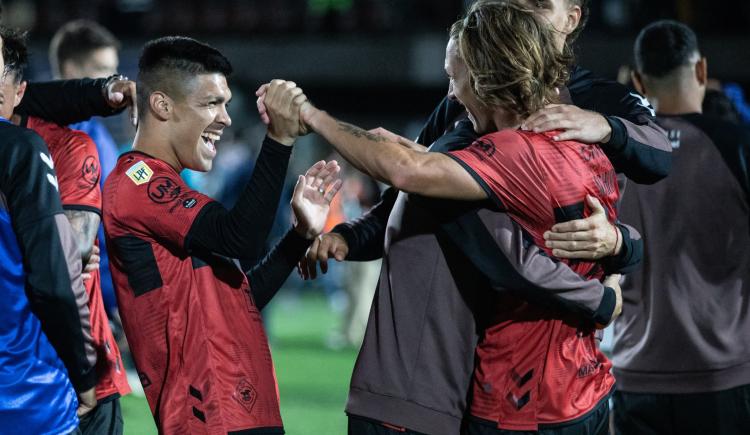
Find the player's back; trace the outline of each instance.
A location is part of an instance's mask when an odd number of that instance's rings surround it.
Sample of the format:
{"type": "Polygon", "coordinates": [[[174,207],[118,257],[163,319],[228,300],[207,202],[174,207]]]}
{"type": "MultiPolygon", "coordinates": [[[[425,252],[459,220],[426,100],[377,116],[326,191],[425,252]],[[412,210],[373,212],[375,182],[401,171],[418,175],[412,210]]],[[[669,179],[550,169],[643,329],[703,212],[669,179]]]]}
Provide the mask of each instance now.
{"type": "Polygon", "coordinates": [[[112,271],[124,327],[146,395],[160,430],[167,433],[223,433],[253,429],[259,433],[277,433],[281,426],[276,385],[271,358],[259,313],[253,301],[245,275],[231,260],[206,252],[187,251],[186,246],[192,224],[205,206],[214,202],[210,198],[190,189],[180,178],[177,172],[164,162],[141,153],[132,152],[122,155],[104,185],[104,221],[111,258],[112,271]]]}
{"type": "Polygon", "coordinates": [[[750,315],[746,303],[750,296],[750,129],[701,114],[687,114],[678,116],[659,116],[656,121],[668,132],[673,144],[673,169],[667,179],[652,186],[628,184],[624,191],[621,208],[623,220],[633,225],[643,236],[647,256],[641,269],[627,276],[623,286],[624,305],[622,317],[616,321],[613,354],[616,373],[625,391],[673,394],[702,393],[729,389],[750,383],[750,315]]]}
{"type": "MultiPolygon", "coordinates": [[[[539,302],[529,303],[510,293],[495,296],[495,303],[484,320],[485,331],[477,347],[477,367],[475,371],[471,414],[508,430],[537,430],[539,424],[551,424],[567,422],[585,415],[607,397],[614,383],[610,370],[611,364],[597,347],[593,324],[559,307],[539,302]]],[[[511,130],[505,130],[482,137],[469,148],[452,154],[480,183],[497,206],[508,213],[526,232],[530,243],[535,243],[551,256],[551,251],[544,247],[543,234],[556,223],[586,217],[590,212],[586,206],[586,195],[593,195],[606,207],[611,221],[615,219],[614,205],[619,196],[614,169],[599,147],[570,141],[556,142],[552,140],[555,132],[540,134],[511,130]]],[[[600,278],[604,274],[596,262],[565,261],[574,270],[583,277],[600,278]]]]}

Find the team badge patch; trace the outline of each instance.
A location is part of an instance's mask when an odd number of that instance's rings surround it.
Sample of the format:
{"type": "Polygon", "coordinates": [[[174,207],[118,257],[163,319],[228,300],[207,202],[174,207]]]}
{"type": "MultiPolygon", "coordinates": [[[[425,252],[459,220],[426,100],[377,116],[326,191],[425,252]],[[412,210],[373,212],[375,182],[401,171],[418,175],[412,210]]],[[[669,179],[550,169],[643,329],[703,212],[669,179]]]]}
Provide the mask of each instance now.
{"type": "Polygon", "coordinates": [[[139,161],[134,165],[129,168],[126,172],[127,176],[137,185],[140,185],[146,183],[152,178],[153,172],[151,168],[143,161],[139,161]]]}

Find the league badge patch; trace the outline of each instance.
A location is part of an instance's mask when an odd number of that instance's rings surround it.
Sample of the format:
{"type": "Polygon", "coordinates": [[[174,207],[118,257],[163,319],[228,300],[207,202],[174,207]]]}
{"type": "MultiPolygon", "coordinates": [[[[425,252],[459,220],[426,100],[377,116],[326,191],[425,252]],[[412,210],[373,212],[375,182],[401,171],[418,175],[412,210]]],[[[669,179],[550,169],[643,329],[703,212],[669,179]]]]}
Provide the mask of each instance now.
{"type": "Polygon", "coordinates": [[[139,161],[134,165],[129,168],[126,172],[127,176],[137,185],[140,185],[146,183],[152,178],[153,172],[151,168],[143,161],[139,161]]]}

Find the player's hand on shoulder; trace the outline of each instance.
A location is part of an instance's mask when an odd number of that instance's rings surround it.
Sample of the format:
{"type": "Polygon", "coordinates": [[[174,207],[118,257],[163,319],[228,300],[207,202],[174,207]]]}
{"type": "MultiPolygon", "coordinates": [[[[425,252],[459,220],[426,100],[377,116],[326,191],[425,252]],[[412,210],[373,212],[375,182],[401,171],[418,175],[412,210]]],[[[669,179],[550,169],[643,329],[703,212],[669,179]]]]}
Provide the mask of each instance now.
{"type": "Polygon", "coordinates": [[[294,228],[299,234],[308,239],[312,239],[322,232],[325,226],[331,202],[341,187],[342,182],[339,178],[340,167],[335,160],[328,162],[320,161],[314,165],[303,175],[299,175],[292,197],[291,204],[295,220],[294,228]]]}
{"type": "Polygon", "coordinates": [[[611,136],[611,126],[604,116],[596,112],[585,110],[573,105],[559,104],[551,104],[529,116],[521,125],[521,129],[526,131],[543,132],[558,130],[563,131],[553,138],[558,141],[573,140],[585,143],[596,144],[608,142],[611,136]]]}
{"type": "Polygon", "coordinates": [[[348,254],[349,248],[345,238],[340,234],[333,232],[319,235],[314,241],[303,258],[298,265],[298,270],[303,279],[315,279],[317,276],[317,264],[320,263],[320,268],[322,273],[327,273],[328,267],[328,260],[332,257],[338,262],[344,261],[348,254]]]}
{"type": "Polygon", "coordinates": [[[622,238],[617,227],[609,222],[606,211],[598,199],[592,196],[587,196],[586,200],[592,211],[591,215],[584,219],[574,220],[554,225],[551,230],[544,233],[545,246],[552,249],[552,254],[559,258],[572,259],[595,260],[619,254],[622,243],[622,238]]]}

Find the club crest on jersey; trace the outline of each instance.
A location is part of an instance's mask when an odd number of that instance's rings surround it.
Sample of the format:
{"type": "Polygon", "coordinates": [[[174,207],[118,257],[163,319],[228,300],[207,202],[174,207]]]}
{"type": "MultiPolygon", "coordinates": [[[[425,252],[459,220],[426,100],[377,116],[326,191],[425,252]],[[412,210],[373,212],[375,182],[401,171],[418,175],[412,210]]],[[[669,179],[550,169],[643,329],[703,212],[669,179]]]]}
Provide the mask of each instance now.
{"type": "Polygon", "coordinates": [[[153,170],[143,161],[139,161],[134,165],[129,168],[126,172],[126,174],[136,185],[140,185],[149,182],[153,174],[153,170]]]}
{"type": "Polygon", "coordinates": [[[257,399],[257,393],[254,387],[245,379],[241,379],[238,384],[235,390],[233,397],[245,408],[248,413],[250,413],[257,399]]]}

